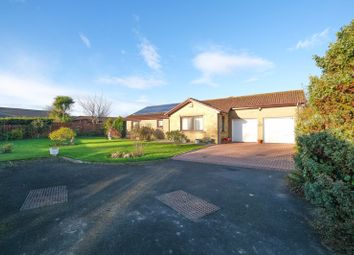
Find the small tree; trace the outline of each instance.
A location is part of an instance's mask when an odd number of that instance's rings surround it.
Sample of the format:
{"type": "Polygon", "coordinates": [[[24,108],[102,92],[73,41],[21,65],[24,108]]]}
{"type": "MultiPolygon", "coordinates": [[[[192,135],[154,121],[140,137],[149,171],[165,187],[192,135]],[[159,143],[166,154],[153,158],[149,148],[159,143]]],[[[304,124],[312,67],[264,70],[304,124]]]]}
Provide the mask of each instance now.
{"type": "Polygon", "coordinates": [[[55,121],[63,123],[67,122],[71,119],[70,116],[70,110],[71,110],[74,103],[75,103],[73,99],[71,97],[65,96],[58,96],[56,97],[55,97],[54,101],[51,107],[50,113],[50,117],[52,117],[55,121]]]}
{"type": "Polygon", "coordinates": [[[337,34],[337,41],[329,45],[329,48],[324,57],[314,56],[317,65],[322,71],[321,76],[314,76],[310,77],[309,94],[308,110],[304,111],[307,121],[298,121],[298,132],[301,136],[302,131],[310,131],[309,126],[316,131],[322,131],[326,130],[338,138],[353,142],[354,138],[354,109],[353,105],[354,99],[354,81],[353,77],[354,63],[354,20],[349,25],[342,28],[337,34]]]}
{"type": "Polygon", "coordinates": [[[99,97],[95,95],[94,96],[86,97],[85,99],[79,100],[79,104],[83,110],[86,115],[91,117],[91,120],[93,124],[98,124],[101,118],[108,117],[111,111],[111,102],[107,101],[102,95],[99,97]]]}
{"type": "Polygon", "coordinates": [[[124,118],[120,116],[116,118],[113,123],[113,128],[114,128],[120,133],[122,137],[125,137],[126,133],[126,123],[124,119],[122,119],[124,118]]]}
{"type": "Polygon", "coordinates": [[[354,177],[353,171],[354,167],[354,81],[353,77],[354,63],[354,20],[349,25],[342,28],[337,34],[337,40],[329,45],[329,49],[323,57],[315,56],[316,65],[322,70],[321,76],[310,76],[309,95],[309,101],[304,111],[300,112],[297,124],[297,153],[295,157],[296,172],[290,174],[290,184],[304,193],[307,199],[317,206],[315,217],[315,225],[327,242],[340,252],[351,254],[354,249],[353,237],[354,233],[353,225],[354,219],[354,195],[353,191],[354,177]]]}

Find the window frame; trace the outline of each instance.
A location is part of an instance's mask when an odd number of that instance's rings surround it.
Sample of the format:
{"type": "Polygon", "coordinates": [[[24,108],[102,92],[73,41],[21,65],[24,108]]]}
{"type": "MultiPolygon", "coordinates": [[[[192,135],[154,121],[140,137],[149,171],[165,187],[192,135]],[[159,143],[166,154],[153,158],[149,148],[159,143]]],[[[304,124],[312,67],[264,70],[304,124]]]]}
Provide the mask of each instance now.
{"type": "Polygon", "coordinates": [[[132,125],[131,123],[132,127],[132,129],[137,128],[135,127],[139,128],[140,126],[140,121],[132,121],[132,125]],[[136,126],[134,125],[136,122],[137,125],[136,126]]]}
{"type": "Polygon", "coordinates": [[[158,119],[157,122],[156,126],[158,127],[156,128],[163,128],[163,119],[158,119]],[[159,125],[159,123],[161,120],[161,125],[159,125]]]}
{"type": "Polygon", "coordinates": [[[194,116],[181,116],[180,119],[180,130],[183,131],[188,131],[203,132],[204,130],[204,116],[202,115],[198,115],[194,116]],[[191,129],[183,129],[183,120],[184,118],[188,118],[191,119],[191,129]],[[197,118],[201,118],[202,120],[202,129],[200,129],[196,130],[195,127],[195,119],[197,118]]]}

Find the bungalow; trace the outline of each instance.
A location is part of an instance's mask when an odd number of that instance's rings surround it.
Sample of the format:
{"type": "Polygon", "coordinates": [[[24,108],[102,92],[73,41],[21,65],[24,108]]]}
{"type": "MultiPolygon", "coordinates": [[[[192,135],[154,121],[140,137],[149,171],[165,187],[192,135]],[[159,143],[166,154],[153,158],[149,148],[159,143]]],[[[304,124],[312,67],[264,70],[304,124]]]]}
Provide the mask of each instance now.
{"type": "Polygon", "coordinates": [[[169,104],[165,105],[149,106],[126,117],[128,134],[135,127],[149,126],[155,129],[160,127],[164,132],[176,130],[182,131],[191,141],[198,139],[208,138],[212,139],[217,143],[221,143],[224,138],[230,138],[234,142],[256,142],[261,140],[266,143],[294,143],[295,137],[294,133],[295,121],[298,109],[306,103],[306,99],[303,90],[295,90],[291,91],[277,92],[244,96],[223,98],[206,100],[199,100],[190,98],[178,104],[169,104]]]}

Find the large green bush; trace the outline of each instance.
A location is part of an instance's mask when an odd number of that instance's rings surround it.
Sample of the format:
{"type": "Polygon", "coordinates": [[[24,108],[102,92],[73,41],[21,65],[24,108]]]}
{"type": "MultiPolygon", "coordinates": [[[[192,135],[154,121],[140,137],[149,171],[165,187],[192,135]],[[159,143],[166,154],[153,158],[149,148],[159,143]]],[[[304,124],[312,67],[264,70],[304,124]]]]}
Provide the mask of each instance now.
{"type": "Polygon", "coordinates": [[[126,123],[122,117],[116,117],[118,118],[114,119],[113,124],[113,128],[114,128],[120,133],[122,137],[125,137],[126,135],[126,123]]]}
{"type": "Polygon", "coordinates": [[[20,128],[14,128],[16,129],[12,129],[9,133],[8,136],[8,140],[19,140],[24,138],[24,129],[20,128]]]}
{"type": "Polygon", "coordinates": [[[122,117],[117,117],[119,118],[107,118],[104,123],[104,127],[106,135],[108,135],[109,132],[113,138],[112,134],[119,134],[119,138],[121,137],[125,137],[126,135],[126,123],[122,117]]]}
{"type": "Polygon", "coordinates": [[[178,143],[183,143],[188,141],[188,140],[186,136],[183,132],[176,130],[174,131],[172,131],[166,132],[166,136],[168,140],[178,143]]]}
{"type": "Polygon", "coordinates": [[[309,100],[305,109],[299,112],[296,130],[297,138],[297,153],[295,157],[296,170],[289,177],[289,182],[293,189],[302,192],[308,200],[316,206],[315,225],[327,244],[331,245],[336,251],[353,254],[354,250],[354,157],[354,109],[353,105],[354,99],[353,87],[354,53],[354,21],[349,25],[343,28],[337,35],[337,41],[331,44],[324,57],[314,57],[318,67],[322,68],[322,74],[318,77],[310,77],[309,94],[309,100]]]}

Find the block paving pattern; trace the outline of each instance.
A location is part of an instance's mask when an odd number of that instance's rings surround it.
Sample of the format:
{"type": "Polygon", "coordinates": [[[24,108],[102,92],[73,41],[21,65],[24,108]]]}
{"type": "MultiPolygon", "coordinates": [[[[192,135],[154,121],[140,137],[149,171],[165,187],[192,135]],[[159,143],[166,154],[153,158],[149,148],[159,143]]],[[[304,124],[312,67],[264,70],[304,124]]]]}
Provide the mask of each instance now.
{"type": "Polygon", "coordinates": [[[161,195],[156,198],[182,215],[188,219],[192,221],[196,221],[201,218],[207,215],[217,211],[220,209],[219,207],[193,195],[181,190],[176,191],[172,192],[161,195]]]}
{"type": "Polygon", "coordinates": [[[266,144],[244,143],[232,143],[230,144],[223,144],[212,146],[199,150],[176,156],[172,159],[178,160],[225,165],[232,166],[269,169],[285,171],[289,171],[294,169],[294,164],[293,155],[295,150],[293,144],[266,144]]]}
{"type": "Polygon", "coordinates": [[[53,186],[55,187],[50,187],[46,188],[31,190],[27,196],[23,204],[20,209],[21,211],[24,210],[32,209],[56,204],[60,203],[64,203],[68,201],[68,195],[66,186],[53,186]]]}

